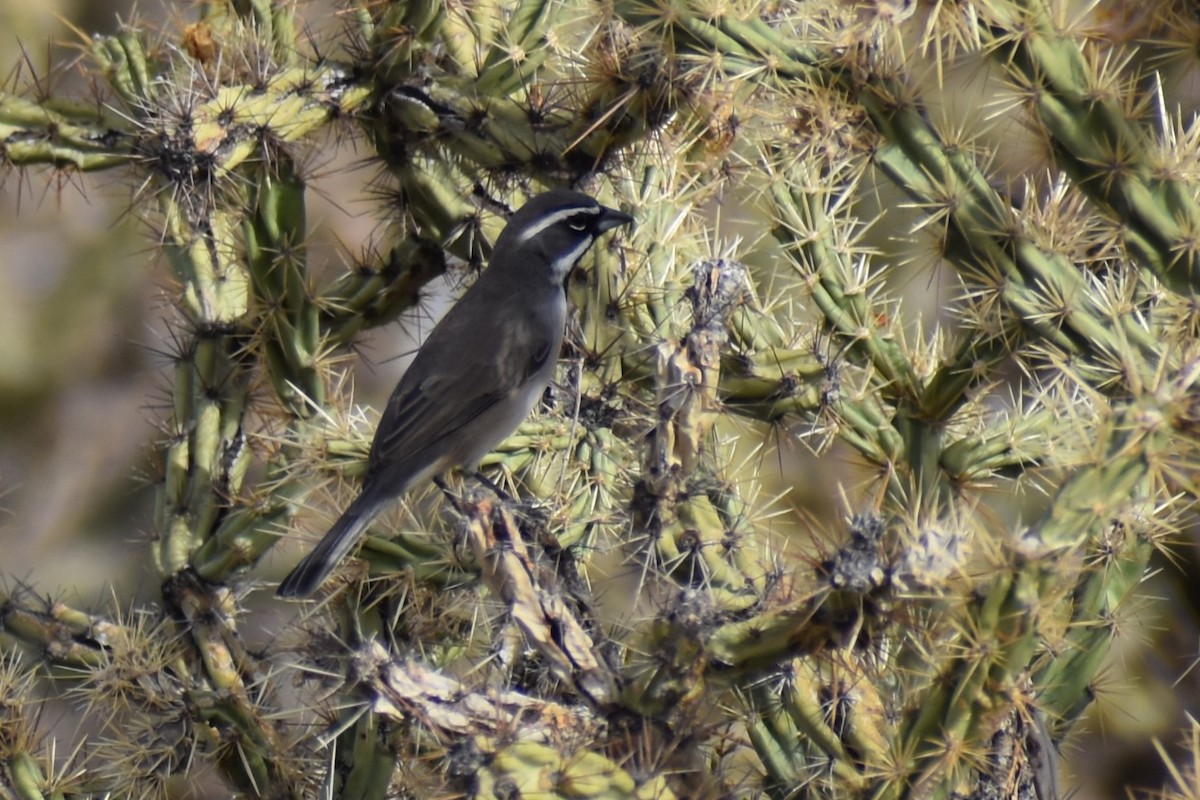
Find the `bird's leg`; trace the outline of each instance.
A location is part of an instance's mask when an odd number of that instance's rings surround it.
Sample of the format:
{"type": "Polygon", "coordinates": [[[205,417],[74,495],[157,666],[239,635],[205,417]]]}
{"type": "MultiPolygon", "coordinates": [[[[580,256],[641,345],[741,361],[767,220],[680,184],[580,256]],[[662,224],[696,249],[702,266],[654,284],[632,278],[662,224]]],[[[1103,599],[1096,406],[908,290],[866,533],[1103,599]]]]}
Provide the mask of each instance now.
{"type": "Polygon", "coordinates": [[[475,471],[474,477],[497,496],[499,500],[522,517],[528,520],[532,520],[544,526],[549,519],[544,509],[540,508],[536,499],[528,500],[522,500],[511,496],[480,471],[475,471]]]}
{"type": "Polygon", "coordinates": [[[440,489],[446,499],[459,514],[465,515],[465,511],[458,497],[450,489],[441,474],[432,477],[433,483],[440,489]]]}
{"type": "Polygon", "coordinates": [[[475,479],[481,483],[495,494],[502,502],[511,503],[512,499],[509,495],[490,479],[480,471],[476,470],[474,474],[475,479]]]}

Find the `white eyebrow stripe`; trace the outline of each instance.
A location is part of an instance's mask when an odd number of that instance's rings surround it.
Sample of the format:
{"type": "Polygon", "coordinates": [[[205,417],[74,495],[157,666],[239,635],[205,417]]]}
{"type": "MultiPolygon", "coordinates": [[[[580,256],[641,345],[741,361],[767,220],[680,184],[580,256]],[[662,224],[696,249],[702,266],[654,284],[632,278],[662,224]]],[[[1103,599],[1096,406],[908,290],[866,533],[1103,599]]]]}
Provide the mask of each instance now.
{"type": "Polygon", "coordinates": [[[590,214],[594,216],[601,214],[601,207],[575,206],[558,211],[542,219],[538,224],[533,226],[522,233],[518,241],[524,243],[543,231],[547,228],[564,220],[582,213],[590,214]]]}

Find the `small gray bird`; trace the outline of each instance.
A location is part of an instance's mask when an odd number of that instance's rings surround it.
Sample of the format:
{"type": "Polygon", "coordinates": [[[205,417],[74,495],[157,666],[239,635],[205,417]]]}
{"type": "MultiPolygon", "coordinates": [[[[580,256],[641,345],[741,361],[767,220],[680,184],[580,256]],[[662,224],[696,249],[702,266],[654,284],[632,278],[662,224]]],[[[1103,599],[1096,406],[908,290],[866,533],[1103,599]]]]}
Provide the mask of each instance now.
{"type": "Polygon", "coordinates": [[[535,197],[514,213],[497,239],[488,268],[434,328],[392,394],[375,433],[362,490],[311,553],[284,579],[276,594],[281,597],[306,597],[321,585],[387,503],[415,483],[432,478],[455,466],[472,467],[515,429],[531,411],[551,379],[564,334],[567,311],[564,280],[600,235],[633,219],[576,191],[554,190],[535,197]]]}

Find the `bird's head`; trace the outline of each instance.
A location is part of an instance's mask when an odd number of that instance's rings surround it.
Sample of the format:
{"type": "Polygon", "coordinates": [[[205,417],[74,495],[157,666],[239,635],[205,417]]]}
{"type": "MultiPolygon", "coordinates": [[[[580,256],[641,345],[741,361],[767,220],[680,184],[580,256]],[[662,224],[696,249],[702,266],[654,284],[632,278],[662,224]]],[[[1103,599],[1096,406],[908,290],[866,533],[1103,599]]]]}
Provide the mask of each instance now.
{"type": "Polygon", "coordinates": [[[527,271],[534,267],[547,270],[547,277],[554,283],[561,284],[579,260],[601,234],[616,227],[631,223],[634,218],[621,212],[604,206],[588,195],[570,190],[553,190],[534,197],[512,215],[496,242],[489,268],[517,269],[527,271]]]}

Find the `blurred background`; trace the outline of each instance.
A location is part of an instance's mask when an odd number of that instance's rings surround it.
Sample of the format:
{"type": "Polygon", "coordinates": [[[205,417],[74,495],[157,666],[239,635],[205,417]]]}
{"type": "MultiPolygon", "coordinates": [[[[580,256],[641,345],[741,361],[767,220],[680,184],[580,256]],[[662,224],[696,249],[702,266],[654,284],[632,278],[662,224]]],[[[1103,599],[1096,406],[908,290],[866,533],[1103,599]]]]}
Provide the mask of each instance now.
{"type": "MultiPolygon", "coordinates": [[[[146,558],[145,542],[152,512],[153,444],[169,384],[162,352],[169,350],[170,296],[162,291],[164,278],[152,230],[128,212],[134,177],[116,172],[62,177],[48,169],[5,173],[0,188],[0,431],[0,535],[4,544],[4,573],[40,590],[89,607],[103,601],[111,584],[140,587],[139,596],[148,599],[159,594],[146,558]]],[[[132,2],[51,2],[34,4],[0,0],[0,62],[11,84],[28,84],[34,74],[41,89],[62,96],[87,97],[91,92],[70,64],[81,55],[81,33],[109,33],[134,11],[132,2]]],[[[309,196],[310,237],[307,244],[312,262],[336,270],[359,250],[377,224],[363,189],[372,176],[350,147],[320,149],[316,191],[309,196]]],[[[411,348],[411,340],[394,325],[382,333],[361,342],[367,368],[355,373],[365,403],[385,399],[403,366],[392,354],[411,348]]],[[[152,24],[179,9],[141,4],[136,16],[152,24]]]]}

